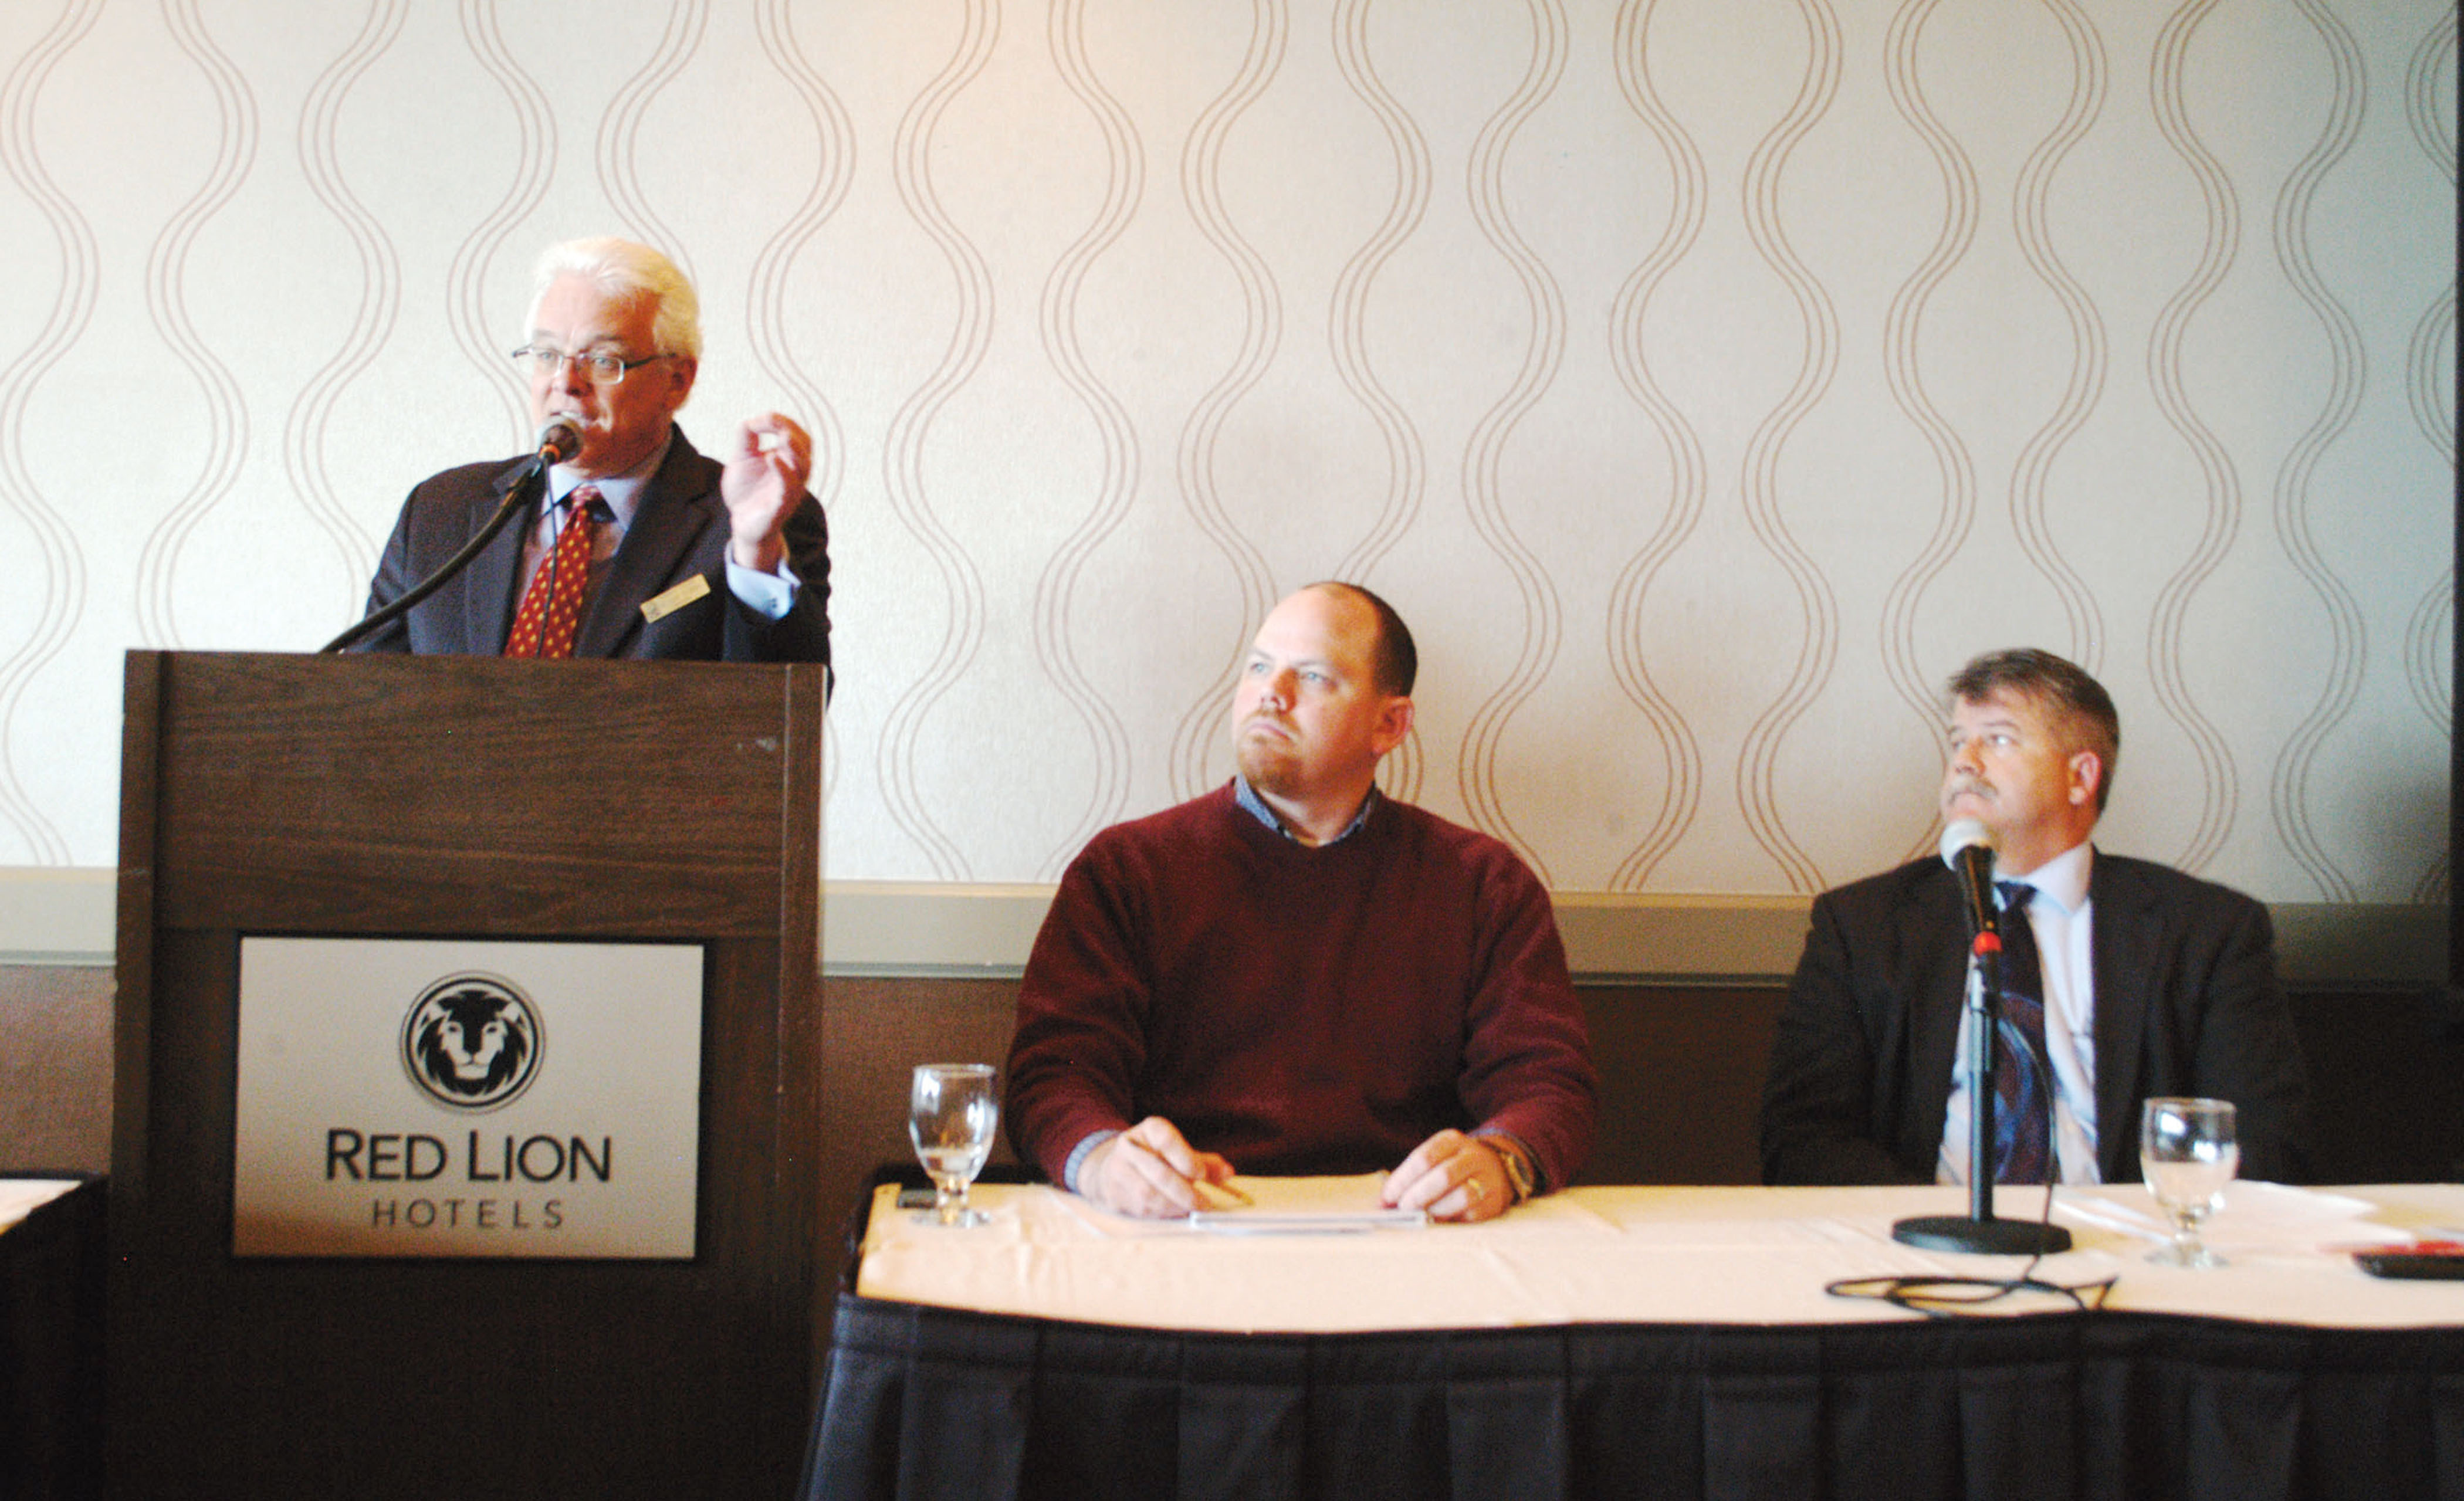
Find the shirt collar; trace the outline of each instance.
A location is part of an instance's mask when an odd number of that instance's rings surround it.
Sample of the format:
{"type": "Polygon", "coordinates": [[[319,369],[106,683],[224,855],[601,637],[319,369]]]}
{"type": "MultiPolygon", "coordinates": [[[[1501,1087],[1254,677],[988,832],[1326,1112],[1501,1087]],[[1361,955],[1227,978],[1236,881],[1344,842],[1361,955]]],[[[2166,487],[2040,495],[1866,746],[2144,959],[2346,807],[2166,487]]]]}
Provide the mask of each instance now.
{"type": "Polygon", "coordinates": [[[623,474],[585,480],[561,465],[550,469],[550,504],[561,504],[572,490],[586,483],[595,485],[621,530],[628,528],[642,502],[643,492],[659,468],[672,445],[674,429],[671,424],[669,435],[646,459],[623,474]]]}
{"type": "MultiPolygon", "coordinates": [[[[1298,839],[1243,776],[1236,774],[1234,784],[1236,803],[1269,828],[1297,843],[1298,839]]],[[[1339,842],[1362,829],[1380,797],[1374,784],[1364,798],[1355,816],[1334,838],[1326,841],[1326,845],[1339,842]]]]}
{"type": "Polygon", "coordinates": [[[2076,915],[2087,900],[2092,862],[2092,843],[2083,841],[2039,866],[2025,877],[1997,879],[2013,881],[2035,887],[2040,897],[2052,901],[2067,914],[2076,915]]]}

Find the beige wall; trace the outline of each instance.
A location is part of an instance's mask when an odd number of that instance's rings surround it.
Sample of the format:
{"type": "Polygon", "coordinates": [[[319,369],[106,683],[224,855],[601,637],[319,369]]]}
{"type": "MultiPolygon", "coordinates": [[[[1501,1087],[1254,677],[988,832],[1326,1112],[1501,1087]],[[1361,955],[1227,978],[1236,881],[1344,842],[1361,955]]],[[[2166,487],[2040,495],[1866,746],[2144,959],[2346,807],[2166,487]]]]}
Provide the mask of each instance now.
{"type": "Polygon", "coordinates": [[[1928,846],[1939,680],[1975,647],[2032,640],[2085,660],[2122,701],[2126,747],[2108,844],[2195,867],[2281,903],[2443,903],[2452,583],[2455,11],[2427,0],[1739,4],[1732,0],[692,0],[617,7],[579,0],[28,0],[0,10],[0,868],[105,870],[116,858],[118,661],[127,647],[308,649],[354,615],[376,547],[407,485],[446,462],[511,450],[524,431],[509,363],[541,242],[608,228],[669,245],[703,283],[710,350],[687,427],[705,444],[756,406],[784,406],[821,435],[839,584],[826,868],[835,881],[1043,883],[1095,826],[1190,794],[1226,773],[1218,712],[1238,645],[1275,594],[1326,573],[1366,580],[1416,621],[1427,664],[1419,734],[1391,769],[1400,792],[1513,840],[1561,893],[1796,897],[1928,846]]]}

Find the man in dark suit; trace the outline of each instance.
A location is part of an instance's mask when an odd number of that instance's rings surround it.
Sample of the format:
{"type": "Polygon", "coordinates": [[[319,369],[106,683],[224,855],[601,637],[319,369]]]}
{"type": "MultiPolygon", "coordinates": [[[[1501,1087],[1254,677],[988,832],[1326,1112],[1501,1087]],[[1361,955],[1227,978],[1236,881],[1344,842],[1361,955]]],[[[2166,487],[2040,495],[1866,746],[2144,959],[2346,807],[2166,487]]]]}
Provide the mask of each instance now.
{"type": "MultiPolygon", "coordinates": [[[[2024,919],[2042,965],[2043,1044],[2052,1075],[2052,1160],[2065,1183],[2137,1181],[2140,1101],[2153,1095],[2209,1095],[2235,1103],[2243,1177],[2299,1183],[2307,1164],[2304,1065],[2275,968],[2269,915],[2255,900],[2154,863],[2101,853],[2088,840],[2111,786],[2119,741],[2118,715],[2106,691],[2078,666],[2048,653],[2019,649],[1978,657],[1952,679],[1949,753],[1940,802],[1945,819],[1983,822],[1995,847],[1996,881],[2026,884],[2024,919]]],[[[1957,876],[1940,859],[1926,859],[1823,894],[1776,1030],[1759,1135],[1765,1181],[1776,1185],[1967,1181],[1969,1111],[1963,1036],[1969,929],[1957,876]]]]}
{"type": "MultiPolygon", "coordinates": [[[[828,663],[828,564],[825,514],[806,489],[811,439],[789,418],[767,412],[739,424],[720,459],[700,455],[673,421],[694,383],[700,347],[696,295],[683,272],[656,250],[616,239],[588,239],[554,246],[541,257],[526,344],[514,353],[529,381],[532,419],[542,426],[562,419],[580,434],[577,451],[549,469],[545,497],[436,593],[357,646],[367,651],[828,663]]],[[[459,551],[532,465],[526,458],[462,465],[426,480],[408,495],[370,586],[370,613],[395,600],[459,551]]]]}

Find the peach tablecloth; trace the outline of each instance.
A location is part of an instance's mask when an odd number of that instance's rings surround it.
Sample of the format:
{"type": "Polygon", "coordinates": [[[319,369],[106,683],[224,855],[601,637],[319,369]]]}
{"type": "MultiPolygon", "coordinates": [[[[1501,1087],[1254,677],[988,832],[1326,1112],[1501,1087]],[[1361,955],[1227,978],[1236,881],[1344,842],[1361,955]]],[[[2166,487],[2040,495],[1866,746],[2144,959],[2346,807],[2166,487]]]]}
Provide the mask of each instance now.
{"type": "MultiPolygon", "coordinates": [[[[1890,1226],[1903,1216],[1966,1213],[1966,1190],[1951,1188],[1577,1187],[1481,1225],[1277,1234],[1233,1234],[1118,1218],[1050,1186],[983,1185],[974,1194],[994,1221],[977,1229],[945,1229],[892,1205],[890,1186],[874,1202],[856,1292],[869,1298],[1103,1324],[1199,1331],[1317,1333],[1583,1323],[1805,1324],[1918,1316],[1880,1304],[1826,1294],[1833,1279],[1904,1274],[2011,1275],[2024,1259],[1925,1252],[1894,1242],[1890,1226]]],[[[2061,1189],[2054,1218],[2073,1230],[2075,1249],[2038,1263],[2036,1275],[2065,1285],[2117,1277],[2107,1308],[2355,1329],[2464,1325],[2464,1282],[2386,1281],[2362,1273],[2348,1253],[2356,1244],[2442,1235],[2464,1240],[2464,1185],[2302,1189],[2236,1183],[2208,1235],[2232,1265],[2199,1273],[2149,1265],[2156,1219],[2144,1188],[2061,1189]]],[[[1375,1207],[1375,1179],[1238,1180],[1264,1210],[1334,1215],[1375,1207]]],[[[1994,1204],[2002,1218],[2034,1218],[2042,1208],[2041,1191],[2003,1189],[1994,1204]]],[[[2049,1312],[2059,1301],[2035,1295],[2008,1303],[2010,1313],[2049,1312]]]]}

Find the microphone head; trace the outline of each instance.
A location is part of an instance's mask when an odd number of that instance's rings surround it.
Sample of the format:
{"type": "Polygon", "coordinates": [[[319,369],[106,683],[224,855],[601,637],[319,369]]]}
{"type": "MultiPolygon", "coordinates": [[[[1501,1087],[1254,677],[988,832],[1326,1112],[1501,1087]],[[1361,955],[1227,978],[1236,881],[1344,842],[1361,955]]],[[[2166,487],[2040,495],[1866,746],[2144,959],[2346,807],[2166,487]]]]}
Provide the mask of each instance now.
{"type": "Polygon", "coordinates": [[[535,448],[548,465],[569,463],[579,452],[583,445],[583,436],[578,424],[568,416],[556,416],[548,419],[539,429],[535,448]]]}
{"type": "Polygon", "coordinates": [[[1947,825],[1938,850],[1945,864],[1955,870],[1959,868],[1962,853],[1972,848],[1981,848],[1990,853],[1993,848],[1992,836],[1980,819],[1963,818],[1947,825]]]}

